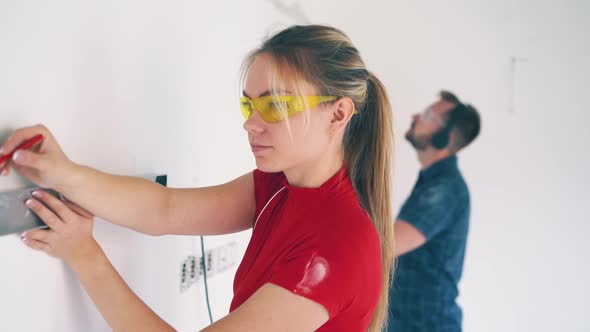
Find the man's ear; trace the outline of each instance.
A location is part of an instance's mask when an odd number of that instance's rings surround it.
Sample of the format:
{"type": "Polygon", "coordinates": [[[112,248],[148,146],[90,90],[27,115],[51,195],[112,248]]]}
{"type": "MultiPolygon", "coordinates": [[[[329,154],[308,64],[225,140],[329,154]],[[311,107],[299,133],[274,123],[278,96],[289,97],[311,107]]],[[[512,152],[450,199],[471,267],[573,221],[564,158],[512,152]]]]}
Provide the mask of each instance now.
{"type": "Polygon", "coordinates": [[[450,131],[449,136],[449,141],[448,148],[452,153],[458,152],[457,147],[460,146],[461,142],[459,142],[460,137],[461,137],[459,132],[457,128],[454,128],[450,131]]]}
{"type": "Polygon", "coordinates": [[[333,128],[344,128],[348,123],[353,115],[355,111],[355,107],[354,102],[349,97],[343,97],[334,102],[333,108],[334,110],[332,115],[331,126],[333,128]]]}

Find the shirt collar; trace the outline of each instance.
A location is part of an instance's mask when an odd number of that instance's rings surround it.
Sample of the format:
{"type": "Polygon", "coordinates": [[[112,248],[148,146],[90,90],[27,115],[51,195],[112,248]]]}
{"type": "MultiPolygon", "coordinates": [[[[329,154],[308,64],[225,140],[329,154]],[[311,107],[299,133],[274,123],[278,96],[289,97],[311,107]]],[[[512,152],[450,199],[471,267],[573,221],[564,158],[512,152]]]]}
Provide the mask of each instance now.
{"type": "Polygon", "coordinates": [[[286,177],[283,172],[283,177],[282,181],[287,190],[294,193],[310,194],[314,193],[327,193],[336,191],[340,191],[349,186],[348,172],[346,163],[337,171],[337,172],[318,187],[313,188],[301,187],[297,187],[290,185],[286,177]]]}
{"type": "Polygon", "coordinates": [[[455,154],[446,158],[440,160],[436,162],[430,166],[426,169],[420,171],[420,178],[427,179],[433,178],[442,172],[449,170],[456,169],[458,168],[458,158],[455,154]]]}

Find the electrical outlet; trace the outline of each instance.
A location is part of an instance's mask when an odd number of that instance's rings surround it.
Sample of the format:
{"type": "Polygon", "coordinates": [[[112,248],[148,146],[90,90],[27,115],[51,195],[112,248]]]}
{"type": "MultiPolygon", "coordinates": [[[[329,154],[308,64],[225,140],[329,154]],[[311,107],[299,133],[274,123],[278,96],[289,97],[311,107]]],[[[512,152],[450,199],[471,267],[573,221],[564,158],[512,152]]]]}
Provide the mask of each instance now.
{"type": "Polygon", "coordinates": [[[181,265],[180,280],[180,291],[182,292],[186,290],[190,286],[188,278],[188,269],[187,260],[183,261],[181,265]]]}
{"type": "Polygon", "coordinates": [[[214,266],[215,268],[214,259],[215,255],[213,250],[211,250],[206,252],[205,258],[206,257],[205,263],[206,261],[205,268],[206,272],[209,277],[213,276],[214,266]]]}
{"type": "Polygon", "coordinates": [[[237,256],[237,242],[231,242],[223,246],[211,249],[205,252],[205,258],[191,255],[181,262],[180,269],[180,293],[184,292],[190,288],[192,284],[196,283],[206,271],[208,278],[228,270],[235,265],[237,256]]]}
{"type": "Polygon", "coordinates": [[[194,283],[198,279],[197,268],[197,264],[195,256],[189,256],[188,276],[189,283],[194,283]]]}

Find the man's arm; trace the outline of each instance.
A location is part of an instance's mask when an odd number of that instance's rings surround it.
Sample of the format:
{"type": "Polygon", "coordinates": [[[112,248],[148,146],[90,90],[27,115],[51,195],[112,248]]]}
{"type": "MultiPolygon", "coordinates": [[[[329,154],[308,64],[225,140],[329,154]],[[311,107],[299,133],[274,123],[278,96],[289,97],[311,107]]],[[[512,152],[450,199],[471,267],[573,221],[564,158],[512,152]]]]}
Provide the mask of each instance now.
{"type": "Polygon", "coordinates": [[[415,227],[409,223],[403,220],[397,220],[394,224],[394,253],[395,257],[403,255],[416,249],[424,244],[427,240],[425,236],[415,227]]]}
{"type": "Polygon", "coordinates": [[[396,257],[400,256],[417,249],[453,223],[453,212],[458,201],[456,193],[453,192],[453,188],[449,181],[440,181],[419,190],[414,190],[410,197],[403,206],[394,225],[394,253],[396,257]]]}

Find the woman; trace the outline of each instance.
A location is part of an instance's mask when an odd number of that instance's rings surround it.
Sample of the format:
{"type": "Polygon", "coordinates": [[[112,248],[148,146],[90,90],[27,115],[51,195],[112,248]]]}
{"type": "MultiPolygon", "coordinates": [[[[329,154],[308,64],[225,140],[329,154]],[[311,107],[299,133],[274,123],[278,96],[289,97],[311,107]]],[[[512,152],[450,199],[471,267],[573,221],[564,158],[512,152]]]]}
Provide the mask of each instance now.
{"type": "Polygon", "coordinates": [[[247,57],[244,68],[241,110],[246,120],[244,124],[256,161],[257,169],[225,184],[206,188],[169,189],[141,179],[110,175],[74,163],[67,158],[49,131],[43,125],[18,130],[2,145],[2,151],[10,151],[23,141],[37,134],[44,134],[46,138],[37,151],[18,151],[12,164],[16,170],[40,186],[53,188],[70,199],[66,204],[41,191],[26,204],[50,226],[50,230],[35,230],[23,234],[23,240],[30,247],[63,259],[77,274],[88,293],[114,331],[174,330],[145,305],[128,287],[114,269],[92,236],[92,214],[147,234],[225,234],[253,228],[252,238],[236,274],[230,314],[203,331],[382,331],[387,315],[387,298],[392,258],[392,217],[390,207],[390,175],[393,144],[391,109],[385,89],[378,79],[366,69],[358,51],[340,30],[322,26],[293,26],[273,36],[247,57]]]}

